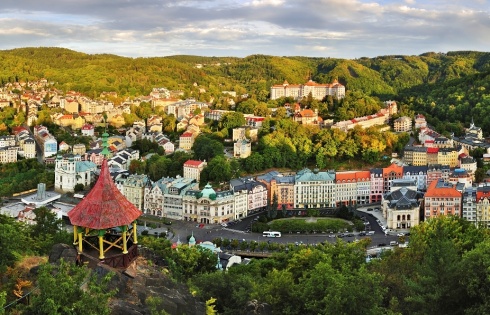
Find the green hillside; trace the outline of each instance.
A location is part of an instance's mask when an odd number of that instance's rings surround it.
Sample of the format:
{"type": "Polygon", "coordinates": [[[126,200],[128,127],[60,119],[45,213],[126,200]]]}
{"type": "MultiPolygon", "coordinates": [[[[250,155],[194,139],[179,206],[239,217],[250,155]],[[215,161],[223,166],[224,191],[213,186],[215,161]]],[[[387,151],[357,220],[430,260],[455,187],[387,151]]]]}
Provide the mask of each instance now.
{"type": "Polygon", "coordinates": [[[490,129],[490,111],[488,107],[488,76],[490,69],[490,53],[485,52],[463,51],[440,53],[429,52],[418,56],[381,56],[373,58],[348,59],[297,57],[282,57],[262,55],[252,55],[244,58],[232,57],[209,57],[184,55],[148,58],[130,58],[109,54],[86,54],[62,48],[22,48],[0,51],[0,83],[35,80],[45,78],[55,83],[56,87],[63,90],[76,90],[95,98],[103,91],[116,91],[121,97],[145,95],[154,87],[166,87],[172,90],[183,90],[185,97],[195,97],[202,100],[219,99],[223,90],[236,91],[238,95],[247,93],[259,101],[267,102],[271,85],[280,84],[286,80],[291,84],[304,83],[310,78],[320,83],[328,83],[336,79],[346,86],[348,93],[354,92],[358,95],[370,96],[382,100],[393,99],[399,101],[404,109],[416,111],[428,115],[429,120],[444,131],[460,133],[463,129],[459,121],[467,125],[472,118],[486,130],[490,129]]]}

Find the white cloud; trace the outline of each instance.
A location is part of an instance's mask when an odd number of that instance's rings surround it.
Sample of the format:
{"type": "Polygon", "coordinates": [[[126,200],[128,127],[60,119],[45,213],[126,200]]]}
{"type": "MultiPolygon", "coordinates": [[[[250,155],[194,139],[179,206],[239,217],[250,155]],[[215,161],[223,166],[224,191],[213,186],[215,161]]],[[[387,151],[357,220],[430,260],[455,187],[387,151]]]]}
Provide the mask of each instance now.
{"type": "Polygon", "coordinates": [[[81,0],[75,1],[51,0],[48,7],[45,3],[32,0],[15,1],[3,0],[0,10],[0,49],[37,45],[62,46],[89,52],[105,52],[134,56],[148,56],[155,52],[169,54],[191,53],[203,55],[222,54],[229,55],[228,50],[239,56],[255,53],[282,55],[303,52],[310,55],[329,53],[331,57],[350,58],[391,54],[418,54],[428,51],[469,50],[487,50],[490,39],[490,23],[488,2],[483,0],[452,1],[378,0],[260,0],[140,0],[136,1],[114,0],[109,3],[96,0],[81,0]]]}

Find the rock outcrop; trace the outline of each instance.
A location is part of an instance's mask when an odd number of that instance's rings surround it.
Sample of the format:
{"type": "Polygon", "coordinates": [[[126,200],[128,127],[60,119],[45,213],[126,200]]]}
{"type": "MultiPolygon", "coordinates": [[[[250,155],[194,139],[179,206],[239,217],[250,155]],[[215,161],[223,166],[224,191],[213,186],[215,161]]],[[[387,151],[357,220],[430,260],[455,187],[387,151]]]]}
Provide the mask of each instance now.
{"type": "MultiPolygon", "coordinates": [[[[130,267],[125,270],[117,270],[100,263],[93,270],[100,276],[104,276],[112,272],[114,275],[109,285],[112,288],[117,289],[117,294],[110,300],[111,315],[150,315],[152,307],[159,311],[164,310],[167,314],[184,315],[205,314],[205,304],[192,296],[187,286],[176,282],[167,275],[164,268],[156,265],[149,261],[145,257],[140,256],[131,263],[130,267]]],[[[64,244],[57,244],[53,248],[49,256],[49,263],[56,263],[61,259],[72,262],[76,262],[77,252],[72,246],[64,244]]]]}

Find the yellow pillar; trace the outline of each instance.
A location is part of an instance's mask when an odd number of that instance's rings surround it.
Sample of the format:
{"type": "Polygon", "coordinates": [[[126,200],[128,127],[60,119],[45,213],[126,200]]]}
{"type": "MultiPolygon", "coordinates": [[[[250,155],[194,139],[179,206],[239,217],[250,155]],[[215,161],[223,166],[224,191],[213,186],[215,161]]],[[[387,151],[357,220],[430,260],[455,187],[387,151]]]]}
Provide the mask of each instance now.
{"type": "Polygon", "coordinates": [[[127,226],[123,226],[122,228],[123,232],[122,234],[123,242],[123,254],[127,254],[128,253],[127,246],[127,226]]]}
{"type": "Polygon", "coordinates": [[[104,255],[103,240],[103,236],[99,236],[99,259],[103,259],[105,258],[104,255]]]}
{"type": "Polygon", "coordinates": [[[83,252],[83,241],[82,241],[83,239],[82,232],[79,232],[78,230],[78,248],[79,252],[83,252]]]}
{"type": "Polygon", "coordinates": [[[77,243],[77,239],[78,241],[77,236],[78,236],[77,233],[78,233],[77,230],[77,226],[75,226],[77,225],[73,226],[73,237],[74,235],[73,245],[76,245],[77,243]]]}
{"type": "Polygon", "coordinates": [[[136,222],[137,221],[133,222],[133,240],[134,244],[137,244],[138,243],[137,236],[137,227],[136,222]]]}

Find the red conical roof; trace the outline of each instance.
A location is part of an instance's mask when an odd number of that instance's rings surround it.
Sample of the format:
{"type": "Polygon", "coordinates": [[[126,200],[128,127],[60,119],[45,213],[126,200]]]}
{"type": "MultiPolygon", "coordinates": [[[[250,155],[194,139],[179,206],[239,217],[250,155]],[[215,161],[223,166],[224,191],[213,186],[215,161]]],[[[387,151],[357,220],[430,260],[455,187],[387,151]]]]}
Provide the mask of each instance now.
{"type": "Polygon", "coordinates": [[[107,229],[130,224],[143,213],[127,199],[116,187],[110,175],[107,164],[107,160],[105,158],[101,167],[100,175],[95,185],[86,197],[68,213],[72,225],[94,229],[107,229]]]}

